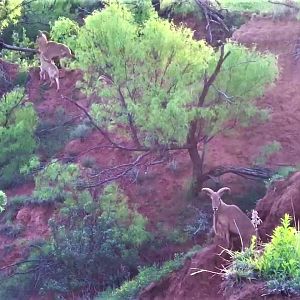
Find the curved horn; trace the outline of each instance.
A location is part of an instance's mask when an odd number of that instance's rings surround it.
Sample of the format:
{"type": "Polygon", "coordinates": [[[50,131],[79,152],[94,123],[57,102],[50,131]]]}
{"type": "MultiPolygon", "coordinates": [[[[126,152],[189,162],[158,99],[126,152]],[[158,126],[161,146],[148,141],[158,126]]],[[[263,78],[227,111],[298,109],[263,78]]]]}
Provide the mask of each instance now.
{"type": "Polygon", "coordinates": [[[215,193],[212,189],[208,188],[202,188],[201,192],[202,191],[203,191],[207,193],[208,196],[209,194],[209,196],[215,193]]]}
{"type": "Polygon", "coordinates": [[[217,191],[217,195],[218,193],[221,198],[222,196],[227,190],[230,194],[231,190],[229,187],[224,187],[220,189],[217,191]]]}

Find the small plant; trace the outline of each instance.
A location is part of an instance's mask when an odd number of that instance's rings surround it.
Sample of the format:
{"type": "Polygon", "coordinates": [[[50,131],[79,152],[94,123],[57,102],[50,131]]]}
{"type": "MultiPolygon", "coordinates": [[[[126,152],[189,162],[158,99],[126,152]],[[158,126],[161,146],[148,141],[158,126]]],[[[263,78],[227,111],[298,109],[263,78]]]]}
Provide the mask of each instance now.
{"type": "Polygon", "coordinates": [[[192,15],[199,19],[200,21],[202,18],[202,14],[199,8],[194,0],[163,0],[161,3],[161,14],[167,14],[169,18],[172,18],[178,16],[182,17],[186,17],[188,15],[192,15]]]}
{"type": "Polygon", "coordinates": [[[255,160],[255,165],[265,165],[268,160],[272,154],[276,153],[282,149],[281,144],[277,141],[273,141],[269,143],[262,147],[258,156],[255,160]]]}
{"type": "Polygon", "coordinates": [[[270,188],[274,182],[285,179],[291,174],[299,170],[299,166],[295,167],[290,166],[286,166],[278,169],[277,171],[272,177],[265,181],[266,188],[270,188]]]}
{"type": "Polygon", "coordinates": [[[167,234],[167,240],[173,243],[177,244],[181,244],[187,241],[188,238],[187,233],[179,229],[175,229],[173,230],[167,234]]]}
{"type": "Polygon", "coordinates": [[[210,217],[207,213],[200,211],[197,213],[197,217],[195,221],[192,225],[187,225],[185,228],[185,232],[191,236],[195,236],[202,233],[207,232],[210,226],[210,217]]]}
{"type": "Polygon", "coordinates": [[[0,212],[3,212],[5,209],[5,207],[7,203],[7,198],[6,194],[2,191],[0,189],[0,212]]]}
{"type": "Polygon", "coordinates": [[[296,230],[296,228],[290,226],[291,218],[286,213],[282,220],[281,226],[276,227],[272,235],[271,241],[265,245],[263,254],[257,259],[256,265],[258,270],[263,278],[268,279],[282,279],[280,278],[289,279],[298,278],[300,281],[300,270],[299,266],[300,256],[300,232],[296,230]]]}
{"type": "Polygon", "coordinates": [[[75,190],[76,182],[79,176],[79,170],[77,165],[73,164],[67,164],[65,165],[61,164],[55,160],[54,160],[42,170],[35,176],[35,190],[33,196],[41,201],[49,201],[49,199],[57,200],[60,199],[64,199],[70,195],[70,194],[74,194],[75,190]]]}
{"type": "Polygon", "coordinates": [[[76,139],[78,138],[83,142],[87,136],[91,133],[92,129],[91,127],[86,124],[80,124],[75,128],[74,128],[70,135],[71,137],[71,139],[76,139]]]}
{"type": "Polygon", "coordinates": [[[83,158],[82,162],[82,166],[86,168],[92,168],[94,167],[96,163],[96,159],[94,157],[90,156],[87,156],[83,158]]]}
{"type": "Polygon", "coordinates": [[[271,280],[267,281],[267,286],[268,294],[278,294],[284,296],[300,295],[300,280],[298,279],[273,279],[275,280],[271,280]]]}
{"type": "Polygon", "coordinates": [[[24,230],[25,229],[23,225],[19,224],[14,224],[10,222],[7,222],[7,223],[0,226],[0,234],[10,238],[14,238],[14,239],[18,237],[24,230]]]}

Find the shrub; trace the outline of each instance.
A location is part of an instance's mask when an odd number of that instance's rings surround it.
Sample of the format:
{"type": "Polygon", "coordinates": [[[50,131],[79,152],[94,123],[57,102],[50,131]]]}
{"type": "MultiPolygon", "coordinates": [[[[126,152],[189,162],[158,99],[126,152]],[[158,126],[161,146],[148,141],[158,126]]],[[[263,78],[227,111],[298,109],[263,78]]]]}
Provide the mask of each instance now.
{"type": "Polygon", "coordinates": [[[175,16],[179,16],[184,17],[188,15],[193,15],[197,18],[201,19],[202,18],[202,14],[200,10],[195,1],[191,0],[163,0],[161,3],[161,9],[160,13],[164,15],[166,15],[167,14],[169,18],[171,18],[175,16]]]}
{"type": "Polygon", "coordinates": [[[15,186],[17,180],[22,177],[20,173],[20,169],[32,156],[36,148],[36,143],[34,137],[34,133],[37,121],[37,117],[32,104],[24,103],[24,90],[18,88],[4,95],[0,100],[0,150],[0,188],[6,188],[13,183],[15,186]]]}
{"type": "Polygon", "coordinates": [[[0,189],[0,212],[4,211],[5,207],[7,203],[7,198],[6,194],[2,191],[0,189]]]}
{"type": "Polygon", "coordinates": [[[42,170],[35,176],[35,190],[33,196],[41,201],[46,201],[59,199],[63,200],[68,196],[73,193],[74,194],[75,190],[76,182],[79,177],[79,170],[77,165],[73,164],[61,164],[55,160],[53,160],[42,170]]]}
{"type": "Polygon", "coordinates": [[[6,236],[10,238],[17,238],[24,230],[25,229],[23,225],[19,224],[14,224],[10,222],[8,222],[0,226],[0,234],[6,236]]]}
{"type": "Polygon", "coordinates": [[[265,165],[268,160],[272,154],[279,152],[282,148],[281,144],[277,141],[273,141],[267,144],[262,147],[258,156],[255,160],[255,165],[265,165]]]}
{"type": "MultiPolygon", "coordinates": [[[[259,278],[265,281],[269,294],[274,293],[287,295],[296,294],[300,294],[300,270],[299,266],[300,256],[300,231],[290,225],[291,218],[286,214],[282,219],[281,225],[276,227],[271,237],[271,241],[265,244],[263,252],[255,248],[255,238],[252,242],[251,247],[246,249],[242,252],[225,250],[231,257],[232,261],[228,267],[222,270],[221,275],[226,279],[224,287],[232,287],[238,283],[240,283],[244,280],[258,279],[259,278]]],[[[205,271],[201,270],[194,273],[205,271]]]]}
{"type": "Polygon", "coordinates": [[[137,271],[137,267],[140,263],[139,250],[150,238],[150,234],[145,230],[146,221],[140,214],[128,207],[125,197],[115,184],[105,188],[102,195],[99,199],[93,199],[88,191],[77,193],[73,198],[71,193],[61,206],[59,220],[49,220],[52,235],[49,241],[32,248],[31,252],[28,258],[18,266],[12,279],[6,279],[2,281],[3,286],[10,286],[9,290],[13,295],[18,294],[17,290],[23,289],[23,292],[30,291],[41,294],[50,292],[55,296],[63,295],[71,292],[81,290],[79,297],[84,296],[93,297],[94,293],[107,287],[119,285],[137,271]],[[15,282],[15,277],[27,283],[20,287],[15,282]]]}
{"type": "Polygon", "coordinates": [[[285,278],[289,279],[294,278],[298,278],[300,281],[300,232],[296,230],[296,228],[290,226],[290,217],[286,214],[282,220],[282,224],[275,229],[272,235],[271,241],[265,245],[264,251],[262,255],[257,262],[257,267],[262,277],[268,279],[278,279],[285,278]]]}
{"type": "Polygon", "coordinates": [[[71,139],[75,139],[80,138],[82,141],[91,133],[92,129],[91,127],[86,124],[80,124],[72,130],[70,134],[71,139]]]}
{"type": "Polygon", "coordinates": [[[285,167],[280,167],[277,171],[272,177],[265,181],[266,188],[270,188],[274,182],[285,179],[291,174],[299,170],[299,166],[294,167],[290,166],[283,166],[285,167]]]}
{"type": "Polygon", "coordinates": [[[197,217],[195,219],[194,223],[185,227],[185,231],[188,235],[193,236],[198,235],[196,234],[207,232],[210,227],[210,223],[211,219],[210,215],[204,212],[200,211],[197,213],[197,217]]]}
{"type": "Polygon", "coordinates": [[[267,281],[267,285],[268,293],[271,294],[279,294],[284,296],[288,296],[300,294],[300,282],[298,278],[296,279],[276,279],[267,281]]]}
{"type": "Polygon", "coordinates": [[[82,161],[82,166],[86,168],[93,168],[96,164],[96,159],[94,157],[90,156],[85,156],[82,161]]]}

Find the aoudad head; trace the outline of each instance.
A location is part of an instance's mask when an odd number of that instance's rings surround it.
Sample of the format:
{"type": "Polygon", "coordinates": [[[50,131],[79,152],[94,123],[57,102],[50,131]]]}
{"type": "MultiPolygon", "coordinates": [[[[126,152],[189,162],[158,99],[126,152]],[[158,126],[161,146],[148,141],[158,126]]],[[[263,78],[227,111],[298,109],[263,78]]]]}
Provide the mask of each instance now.
{"type": "Polygon", "coordinates": [[[204,192],[211,198],[212,202],[212,208],[214,212],[217,212],[220,206],[221,202],[221,198],[226,191],[230,192],[230,188],[228,187],[224,187],[216,191],[216,192],[209,188],[202,188],[203,193],[204,192]]]}

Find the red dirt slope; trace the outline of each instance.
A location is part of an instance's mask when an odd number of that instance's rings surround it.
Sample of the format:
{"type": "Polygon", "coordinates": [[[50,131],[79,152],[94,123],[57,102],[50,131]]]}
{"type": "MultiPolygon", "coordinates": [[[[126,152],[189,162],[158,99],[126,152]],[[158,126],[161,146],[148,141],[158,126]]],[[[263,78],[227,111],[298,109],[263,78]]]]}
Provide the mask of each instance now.
{"type": "MultiPolygon", "coordinates": [[[[269,107],[272,111],[271,120],[264,124],[255,125],[246,130],[239,130],[235,137],[230,139],[223,137],[216,138],[211,146],[209,155],[210,165],[214,162],[218,164],[250,164],[253,156],[258,154],[259,147],[270,141],[277,140],[282,144],[283,150],[272,156],[270,164],[286,164],[293,165],[298,163],[300,159],[300,89],[299,62],[295,61],[292,54],[296,41],[300,35],[300,22],[292,21],[274,23],[267,19],[249,21],[234,34],[234,39],[249,46],[256,44],[260,51],[269,50],[279,56],[280,76],[275,86],[269,89],[259,102],[262,107],[269,107]]],[[[213,300],[217,299],[236,300],[243,300],[258,299],[263,292],[261,284],[247,284],[240,290],[224,296],[218,293],[221,281],[217,276],[212,279],[209,273],[202,273],[192,277],[190,268],[194,267],[212,270],[220,266],[216,256],[216,247],[212,245],[195,255],[191,261],[187,261],[183,268],[166,279],[145,289],[140,296],[140,300],[160,300],[165,299],[179,300],[196,299],[213,300]]],[[[270,232],[280,222],[280,218],[285,212],[292,213],[291,200],[293,200],[296,217],[300,218],[300,174],[299,172],[286,181],[277,183],[258,204],[257,209],[264,222],[260,230],[265,234],[270,232]]],[[[282,299],[282,297],[275,296],[267,299],[282,299]]]]}
{"type": "Polygon", "coordinates": [[[286,180],[282,180],[275,183],[268,191],[264,198],[260,200],[257,204],[257,210],[263,222],[260,228],[260,234],[262,237],[266,235],[271,233],[274,228],[279,224],[281,219],[285,213],[288,213],[291,217],[296,219],[296,225],[300,219],[300,172],[297,172],[290,177],[286,180]]]}

